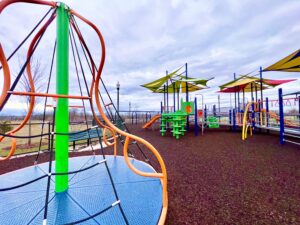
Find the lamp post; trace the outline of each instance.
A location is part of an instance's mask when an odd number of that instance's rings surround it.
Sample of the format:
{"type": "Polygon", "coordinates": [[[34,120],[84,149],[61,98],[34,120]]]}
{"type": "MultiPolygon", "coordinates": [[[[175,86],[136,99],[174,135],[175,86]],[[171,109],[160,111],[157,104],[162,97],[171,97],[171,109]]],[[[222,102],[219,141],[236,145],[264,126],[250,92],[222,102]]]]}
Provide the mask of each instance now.
{"type": "Polygon", "coordinates": [[[119,95],[120,85],[119,80],[116,85],[117,91],[117,110],[119,114],[119,95]]]}

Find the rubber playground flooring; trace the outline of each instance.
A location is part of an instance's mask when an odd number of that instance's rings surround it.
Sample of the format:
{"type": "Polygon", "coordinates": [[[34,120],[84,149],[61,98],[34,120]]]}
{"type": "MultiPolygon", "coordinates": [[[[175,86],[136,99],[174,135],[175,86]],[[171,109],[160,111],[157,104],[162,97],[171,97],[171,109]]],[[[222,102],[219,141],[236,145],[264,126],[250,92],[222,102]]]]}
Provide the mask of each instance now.
{"type": "MultiPolygon", "coordinates": [[[[140,125],[129,126],[132,133],[144,138],[154,145],[160,152],[166,164],[168,175],[169,208],[166,225],[187,224],[247,224],[251,225],[256,224],[300,224],[300,147],[288,143],[283,146],[279,145],[279,136],[262,133],[250,137],[245,141],[241,141],[241,132],[233,133],[226,129],[207,129],[204,136],[195,137],[192,131],[176,141],[168,132],[166,137],[161,137],[159,131],[150,129],[146,130],[142,129],[140,125]]],[[[32,165],[35,155],[14,159],[0,163],[0,174],[19,168],[32,165]]],[[[47,161],[49,155],[45,153],[40,158],[39,162],[47,161]]],[[[69,154],[73,156],[90,154],[89,152],[79,152],[69,154]]],[[[131,148],[139,159],[137,152],[133,144],[131,148]]],[[[111,148],[107,148],[105,153],[112,154],[111,148]]],[[[119,142],[119,154],[122,146],[119,142]]]]}

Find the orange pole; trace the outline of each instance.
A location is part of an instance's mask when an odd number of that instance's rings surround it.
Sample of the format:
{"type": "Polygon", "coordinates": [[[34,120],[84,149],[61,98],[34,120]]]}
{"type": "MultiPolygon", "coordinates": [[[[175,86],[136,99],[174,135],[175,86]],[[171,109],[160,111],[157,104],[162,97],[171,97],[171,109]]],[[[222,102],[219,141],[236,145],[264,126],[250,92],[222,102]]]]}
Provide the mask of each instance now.
{"type": "Polygon", "coordinates": [[[0,59],[3,70],[4,82],[1,95],[0,98],[0,106],[2,106],[7,95],[7,91],[9,90],[11,81],[10,78],[10,72],[9,68],[8,63],[5,56],[1,43],[0,44],[0,59]]]}
{"type": "Polygon", "coordinates": [[[16,140],[14,137],[12,140],[11,148],[7,156],[3,157],[0,157],[0,161],[3,161],[9,159],[12,155],[13,157],[14,152],[15,154],[16,146],[16,140]]]}

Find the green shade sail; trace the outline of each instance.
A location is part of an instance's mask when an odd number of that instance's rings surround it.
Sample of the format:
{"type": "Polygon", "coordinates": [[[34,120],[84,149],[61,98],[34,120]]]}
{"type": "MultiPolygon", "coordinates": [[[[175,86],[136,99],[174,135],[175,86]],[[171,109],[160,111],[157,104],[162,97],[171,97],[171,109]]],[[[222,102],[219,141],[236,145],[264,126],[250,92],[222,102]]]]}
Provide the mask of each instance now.
{"type": "Polygon", "coordinates": [[[213,78],[208,79],[194,78],[189,77],[187,78],[183,75],[178,73],[181,68],[179,68],[173,72],[163,77],[149,83],[141,85],[141,86],[146,88],[150,90],[155,93],[165,93],[163,92],[174,93],[180,92],[185,93],[188,88],[188,92],[192,92],[201,90],[207,88],[207,82],[213,78]],[[169,84],[167,86],[166,84],[169,80],[169,84]]]}

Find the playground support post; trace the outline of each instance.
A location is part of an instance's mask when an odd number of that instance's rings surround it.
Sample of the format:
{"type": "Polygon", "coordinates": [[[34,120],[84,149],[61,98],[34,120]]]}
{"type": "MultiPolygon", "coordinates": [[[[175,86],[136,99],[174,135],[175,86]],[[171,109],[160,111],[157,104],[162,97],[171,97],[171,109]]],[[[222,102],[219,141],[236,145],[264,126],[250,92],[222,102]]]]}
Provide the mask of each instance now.
{"type": "Polygon", "coordinates": [[[300,96],[298,96],[298,114],[299,128],[300,126],[300,96]]]}
{"type": "Polygon", "coordinates": [[[173,81],[172,85],[173,89],[173,104],[174,108],[173,106],[173,112],[177,111],[176,110],[176,97],[175,88],[175,84],[173,81]]]}
{"type": "Polygon", "coordinates": [[[221,115],[220,104],[220,95],[218,95],[218,118],[220,124],[221,115]]]}
{"type": "Polygon", "coordinates": [[[233,111],[229,110],[229,121],[230,129],[232,129],[232,112],[233,111]]]}
{"type": "MultiPolygon", "coordinates": [[[[269,100],[267,96],[266,101],[265,105],[266,103],[266,126],[269,127],[269,100]]],[[[269,133],[269,129],[267,129],[267,133],[269,133]]]]}
{"type": "Polygon", "coordinates": [[[236,110],[234,109],[232,110],[233,118],[233,131],[236,131],[236,110]]]}
{"type": "Polygon", "coordinates": [[[160,109],[162,115],[163,111],[163,104],[161,100],[160,105],[161,111],[160,109]]]}
{"type": "Polygon", "coordinates": [[[260,101],[261,99],[261,108],[263,108],[263,90],[262,75],[262,68],[261,66],[259,71],[260,75],[260,85],[261,97],[260,101]]]}
{"type": "MultiPolygon", "coordinates": [[[[63,3],[59,3],[57,10],[57,45],[56,68],[56,94],[68,95],[69,83],[69,55],[68,57],[69,49],[69,10],[67,6],[63,3]]],[[[56,173],[64,173],[68,172],[68,135],[56,135],[55,148],[56,169],[56,173]]],[[[56,132],[61,133],[69,133],[69,115],[68,106],[69,102],[67,98],[57,98],[57,114],[55,122],[56,132]]],[[[55,191],[58,193],[66,191],[68,188],[68,175],[64,175],[60,176],[55,176],[55,191]]]]}
{"type": "MultiPolygon", "coordinates": [[[[189,93],[188,86],[188,82],[186,81],[186,102],[190,101],[189,100],[189,93]]],[[[186,62],[185,66],[185,70],[186,74],[185,73],[186,77],[186,80],[188,79],[188,65],[186,62]]],[[[189,131],[189,116],[187,116],[187,119],[186,130],[189,131]]]]}
{"type": "MultiPolygon", "coordinates": [[[[234,94],[235,92],[234,99],[234,108],[236,111],[236,88],[235,86],[235,90],[234,94]]],[[[234,73],[234,80],[236,80],[236,73],[234,73]]]]}
{"type": "Polygon", "coordinates": [[[199,132],[198,118],[197,105],[197,97],[195,97],[194,103],[195,107],[194,105],[195,110],[194,108],[195,114],[195,127],[194,132],[195,136],[198,136],[199,132]]]}
{"type": "Polygon", "coordinates": [[[252,98],[252,108],[251,106],[252,110],[251,115],[252,123],[252,127],[254,133],[255,131],[255,114],[254,110],[255,106],[253,102],[254,102],[254,98],[252,98]]]}
{"type": "Polygon", "coordinates": [[[206,124],[207,120],[207,107],[205,103],[204,112],[204,121],[206,124]]]}
{"type": "Polygon", "coordinates": [[[166,85],[164,85],[164,103],[163,107],[164,107],[163,111],[165,111],[166,105],[166,95],[165,97],[166,91],[166,85]]]}
{"type": "Polygon", "coordinates": [[[282,146],[285,142],[284,137],[284,118],[283,103],[282,88],[279,88],[278,92],[279,96],[279,109],[280,125],[280,144],[282,144],[282,146]]]}
{"type": "MultiPolygon", "coordinates": [[[[167,79],[166,91],[167,105],[167,111],[165,112],[169,113],[169,88],[168,81],[167,79]]],[[[166,71],[166,76],[168,76],[168,71],[166,71]]]]}

